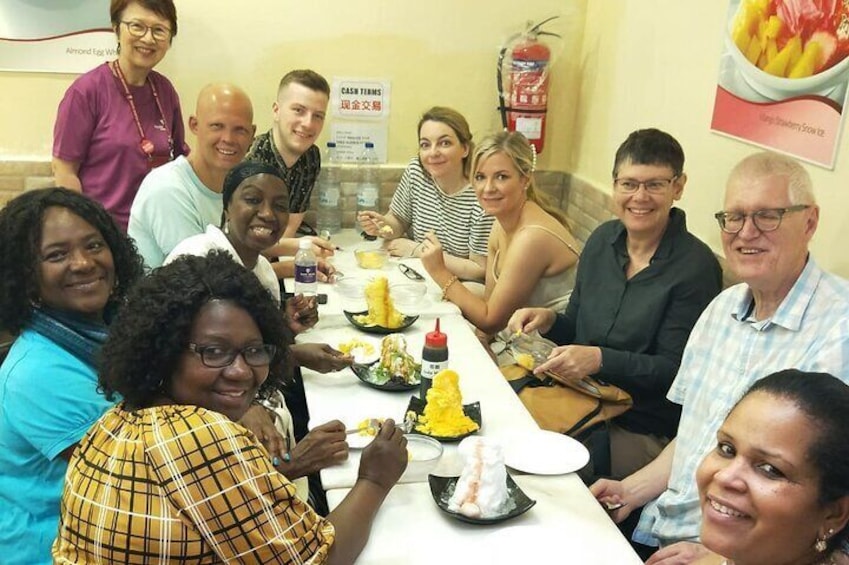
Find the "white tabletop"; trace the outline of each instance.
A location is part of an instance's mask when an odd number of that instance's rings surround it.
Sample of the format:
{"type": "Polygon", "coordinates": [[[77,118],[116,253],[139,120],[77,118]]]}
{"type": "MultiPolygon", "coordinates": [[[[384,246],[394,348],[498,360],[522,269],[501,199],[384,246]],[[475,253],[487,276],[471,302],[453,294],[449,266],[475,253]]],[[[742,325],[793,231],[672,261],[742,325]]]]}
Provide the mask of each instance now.
{"type": "MultiPolygon", "coordinates": [[[[511,471],[517,483],[537,504],[525,514],[503,524],[487,526],[470,525],[443,514],[433,502],[427,482],[398,483],[389,494],[376,519],[370,541],[358,562],[367,564],[428,563],[464,564],[479,563],[524,563],[545,555],[547,561],[569,563],[618,564],[641,563],[622,535],[576,475],[534,476],[511,471]]],[[[430,280],[418,259],[402,259],[427,278],[428,291],[418,322],[403,332],[408,342],[408,351],[418,360],[426,333],[432,330],[435,317],[440,316],[442,331],[448,335],[449,367],[458,373],[464,403],[481,402],[482,436],[506,437],[540,430],[454,305],[441,301],[439,288],[430,280]]],[[[349,429],[365,418],[392,418],[402,421],[413,392],[387,392],[368,387],[348,369],[323,375],[304,368],[303,373],[312,427],[333,419],[342,420],[349,429]]],[[[328,304],[320,306],[320,320],[315,328],[296,337],[298,342],[324,342],[336,347],[354,337],[379,341],[382,336],[365,334],[350,324],[342,314],[341,302],[332,285],[323,284],[318,291],[328,293],[328,304]]],[[[408,282],[393,259],[380,271],[359,269],[354,259],[352,250],[364,241],[352,230],[346,230],[331,240],[342,248],[333,259],[334,265],[348,277],[369,278],[379,273],[394,281],[408,282]]],[[[320,471],[331,509],[341,501],[356,481],[361,450],[352,448],[349,459],[343,464],[320,471]]],[[[463,468],[454,444],[445,443],[443,456],[433,473],[446,476],[457,476],[463,468]]],[[[376,247],[381,242],[364,242],[376,247]]]]}
{"type": "MultiPolygon", "coordinates": [[[[482,424],[482,435],[501,435],[523,430],[538,430],[537,425],[479,343],[468,323],[457,315],[441,317],[441,330],[448,335],[449,367],[460,375],[460,387],[464,403],[481,402],[482,424]]],[[[349,429],[365,418],[392,418],[402,422],[411,396],[419,392],[390,392],[374,389],[362,382],[348,369],[335,373],[321,374],[304,368],[303,373],[312,426],[334,419],[342,420],[349,429]]],[[[341,316],[323,318],[318,327],[297,337],[298,342],[324,342],[336,347],[342,342],[364,335],[341,316]]],[[[352,449],[347,463],[321,470],[323,486],[327,489],[353,486],[356,481],[360,450],[352,449]]],[[[423,317],[404,333],[408,342],[408,352],[419,359],[425,333],[432,330],[432,319],[423,317]]],[[[452,459],[456,444],[445,444],[444,459],[452,459]]],[[[366,336],[376,340],[380,336],[366,336]]]]}
{"type": "MultiPolygon", "coordinates": [[[[605,565],[625,565],[642,563],[610,519],[575,474],[555,476],[512,475],[517,484],[537,504],[527,512],[509,521],[485,526],[464,523],[442,512],[433,500],[427,483],[397,484],[387,496],[373,524],[371,537],[357,563],[362,565],[433,564],[455,565],[490,564],[520,565],[527,563],[559,563],[605,565]]],[[[328,504],[333,510],[348,493],[350,489],[336,489],[327,491],[328,504]]]]}

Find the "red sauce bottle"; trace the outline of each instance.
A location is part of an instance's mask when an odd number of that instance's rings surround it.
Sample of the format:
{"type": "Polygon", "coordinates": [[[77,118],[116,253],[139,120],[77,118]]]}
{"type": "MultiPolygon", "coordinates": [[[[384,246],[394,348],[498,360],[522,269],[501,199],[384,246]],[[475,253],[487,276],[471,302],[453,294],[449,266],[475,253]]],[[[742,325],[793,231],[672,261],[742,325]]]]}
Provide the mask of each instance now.
{"type": "Polygon", "coordinates": [[[427,391],[432,385],[432,381],[434,376],[441,371],[448,368],[448,358],[447,335],[440,331],[440,321],[438,317],[436,320],[435,330],[426,334],[424,346],[422,352],[421,374],[420,389],[421,399],[426,401],[426,395],[427,391]]]}

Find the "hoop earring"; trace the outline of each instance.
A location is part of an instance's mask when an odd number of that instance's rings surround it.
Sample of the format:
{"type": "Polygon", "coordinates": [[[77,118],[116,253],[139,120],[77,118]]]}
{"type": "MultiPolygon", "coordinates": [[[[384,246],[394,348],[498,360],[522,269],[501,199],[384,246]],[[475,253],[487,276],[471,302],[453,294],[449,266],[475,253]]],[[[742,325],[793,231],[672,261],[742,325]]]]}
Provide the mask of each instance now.
{"type": "Polygon", "coordinates": [[[223,228],[223,232],[225,235],[229,234],[230,229],[229,226],[229,218],[225,223],[223,228]]]}

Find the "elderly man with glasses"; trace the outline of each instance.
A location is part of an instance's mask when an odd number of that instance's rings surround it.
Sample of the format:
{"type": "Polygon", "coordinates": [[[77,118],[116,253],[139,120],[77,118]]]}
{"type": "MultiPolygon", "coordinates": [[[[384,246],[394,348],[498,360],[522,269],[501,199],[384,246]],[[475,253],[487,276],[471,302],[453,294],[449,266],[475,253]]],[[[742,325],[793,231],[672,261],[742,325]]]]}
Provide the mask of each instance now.
{"type": "MultiPolygon", "coordinates": [[[[726,188],[724,209],[715,215],[722,230],[723,247],[729,268],[742,283],[725,290],[708,306],[693,329],[668,398],[683,407],[677,436],[653,462],[621,481],[600,480],[590,488],[599,500],[625,502],[625,506],[612,514],[619,523],[645,504],[633,538],[639,550],[648,553],[660,546],[646,563],[691,563],[708,552],[698,541],[702,509],[695,480],[695,469],[708,452],[716,447],[716,432],[725,417],[751,383],[768,374],[786,368],[830,373],[849,383],[849,282],[819,269],[807,250],[818,224],[819,214],[808,173],[793,159],[764,151],[747,157],[732,170],[726,188]]],[[[722,507],[716,510],[736,517],[741,511],[722,507]]]]}

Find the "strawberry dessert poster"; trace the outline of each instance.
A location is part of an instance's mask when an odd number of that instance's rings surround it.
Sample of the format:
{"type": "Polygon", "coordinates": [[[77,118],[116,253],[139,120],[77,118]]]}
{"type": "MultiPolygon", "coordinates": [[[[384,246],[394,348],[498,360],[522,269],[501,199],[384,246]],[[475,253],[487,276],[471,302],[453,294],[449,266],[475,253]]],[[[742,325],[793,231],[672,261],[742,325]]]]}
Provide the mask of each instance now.
{"type": "Polygon", "coordinates": [[[731,0],[723,33],[724,44],[711,127],[713,131],[763,147],[785,153],[826,168],[833,168],[839,143],[849,82],[849,0],[731,0]]]}

